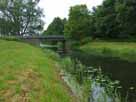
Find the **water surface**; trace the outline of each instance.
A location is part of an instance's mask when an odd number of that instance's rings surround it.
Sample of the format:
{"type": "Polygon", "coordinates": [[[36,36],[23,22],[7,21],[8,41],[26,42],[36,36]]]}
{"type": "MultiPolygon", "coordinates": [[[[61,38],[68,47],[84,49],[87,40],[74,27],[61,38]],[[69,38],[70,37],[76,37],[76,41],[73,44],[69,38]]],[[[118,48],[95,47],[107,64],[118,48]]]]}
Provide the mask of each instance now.
{"type": "Polygon", "coordinates": [[[121,91],[122,95],[124,95],[124,97],[127,93],[128,91],[130,98],[130,102],[135,102],[136,102],[136,100],[134,101],[135,97],[136,98],[136,63],[132,62],[127,62],[129,61],[122,60],[118,58],[106,57],[97,56],[82,52],[83,51],[76,50],[71,53],[71,57],[75,59],[76,58],[80,60],[81,62],[87,66],[92,66],[96,68],[101,67],[104,73],[108,75],[111,79],[115,80],[119,80],[120,81],[122,86],[123,86],[123,89],[121,91]],[[130,87],[134,87],[135,89],[135,90],[130,90],[130,87]]]}

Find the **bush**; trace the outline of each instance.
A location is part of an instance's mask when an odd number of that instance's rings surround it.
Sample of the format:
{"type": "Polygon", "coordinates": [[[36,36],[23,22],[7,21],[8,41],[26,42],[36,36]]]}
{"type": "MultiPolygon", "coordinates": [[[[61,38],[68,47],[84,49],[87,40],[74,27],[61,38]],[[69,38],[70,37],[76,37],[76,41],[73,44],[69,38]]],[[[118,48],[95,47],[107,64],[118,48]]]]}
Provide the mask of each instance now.
{"type": "Polygon", "coordinates": [[[75,66],[74,61],[72,61],[70,57],[65,57],[67,58],[63,58],[62,61],[62,65],[65,71],[66,70],[67,72],[71,72],[69,73],[74,74],[75,71],[74,70],[75,66]]]}
{"type": "Polygon", "coordinates": [[[81,42],[81,44],[85,44],[91,42],[93,40],[92,37],[88,37],[84,38],[81,42]]]}

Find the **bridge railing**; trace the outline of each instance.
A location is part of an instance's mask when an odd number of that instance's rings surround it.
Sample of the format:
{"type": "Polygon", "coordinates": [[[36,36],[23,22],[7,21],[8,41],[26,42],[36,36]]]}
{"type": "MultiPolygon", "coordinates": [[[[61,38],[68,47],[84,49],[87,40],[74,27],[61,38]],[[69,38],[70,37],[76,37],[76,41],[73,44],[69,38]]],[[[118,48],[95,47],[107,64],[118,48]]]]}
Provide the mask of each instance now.
{"type": "Polygon", "coordinates": [[[45,36],[41,35],[43,36],[38,35],[40,36],[12,36],[4,35],[0,35],[0,38],[3,39],[40,39],[53,40],[66,40],[66,38],[65,37],[61,35],[57,35],[45,36]]]}

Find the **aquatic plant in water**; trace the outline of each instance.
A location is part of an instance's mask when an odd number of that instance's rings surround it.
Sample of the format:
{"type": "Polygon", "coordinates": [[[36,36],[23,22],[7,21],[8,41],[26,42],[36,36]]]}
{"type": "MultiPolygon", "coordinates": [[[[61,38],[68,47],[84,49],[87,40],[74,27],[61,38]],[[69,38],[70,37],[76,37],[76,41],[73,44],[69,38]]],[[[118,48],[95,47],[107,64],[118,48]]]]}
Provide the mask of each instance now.
{"type": "Polygon", "coordinates": [[[63,62],[63,66],[65,70],[69,72],[77,81],[80,85],[84,85],[84,83],[88,81],[91,82],[86,84],[90,84],[90,88],[87,93],[90,93],[89,98],[89,102],[122,102],[122,99],[120,94],[118,90],[122,88],[120,85],[120,82],[117,80],[113,81],[107,76],[103,73],[100,67],[99,68],[87,67],[83,65],[80,61],[76,60],[75,61],[70,59],[71,58],[66,58],[61,62],[63,62]]]}
{"type": "Polygon", "coordinates": [[[118,90],[118,89],[123,87],[120,86],[120,82],[118,80],[114,81],[113,81],[107,76],[103,74],[101,68],[96,69],[94,68],[90,68],[89,66],[89,70],[93,70],[91,71],[87,71],[89,72],[93,72],[90,75],[90,80],[92,80],[91,87],[90,97],[90,101],[88,102],[121,102],[121,98],[119,93],[118,90]]]}

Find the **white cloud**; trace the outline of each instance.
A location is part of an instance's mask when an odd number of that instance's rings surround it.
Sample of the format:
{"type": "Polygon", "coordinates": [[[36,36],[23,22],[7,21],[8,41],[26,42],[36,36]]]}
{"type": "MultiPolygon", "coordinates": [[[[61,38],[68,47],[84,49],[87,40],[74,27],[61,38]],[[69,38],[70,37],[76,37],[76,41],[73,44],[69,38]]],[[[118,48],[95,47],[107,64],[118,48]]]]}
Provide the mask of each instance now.
{"type": "Polygon", "coordinates": [[[44,12],[45,16],[44,20],[46,24],[45,23],[45,28],[47,28],[47,27],[51,22],[54,18],[54,17],[58,17],[58,16],[62,18],[67,17],[68,17],[69,8],[72,6],[79,4],[86,4],[90,10],[93,6],[101,5],[99,4],[101,4],[103,0],[40,0],[39,6],[44,9],[44,12]]]}

